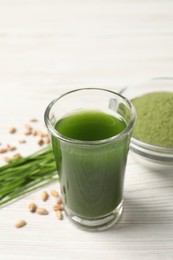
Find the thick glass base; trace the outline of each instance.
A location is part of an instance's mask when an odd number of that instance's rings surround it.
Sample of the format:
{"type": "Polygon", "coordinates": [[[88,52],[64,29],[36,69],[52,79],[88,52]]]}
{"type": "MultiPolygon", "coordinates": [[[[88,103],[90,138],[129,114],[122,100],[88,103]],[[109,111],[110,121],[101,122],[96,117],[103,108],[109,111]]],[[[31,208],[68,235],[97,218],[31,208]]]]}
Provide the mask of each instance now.
{"type": "Polygon", "coordinates": [[[98,218],[90,219],[85,219],[80,217],[73,214],[69,209],[65,208],[65,212],[69,220],[77,227],[83,230],[90,231],[100,231],[105,230],[109,228],[117,222],[122,213],[123,209],[123,201],[121,201],[121,202],[113,211],[106,215],[98,218]]]}

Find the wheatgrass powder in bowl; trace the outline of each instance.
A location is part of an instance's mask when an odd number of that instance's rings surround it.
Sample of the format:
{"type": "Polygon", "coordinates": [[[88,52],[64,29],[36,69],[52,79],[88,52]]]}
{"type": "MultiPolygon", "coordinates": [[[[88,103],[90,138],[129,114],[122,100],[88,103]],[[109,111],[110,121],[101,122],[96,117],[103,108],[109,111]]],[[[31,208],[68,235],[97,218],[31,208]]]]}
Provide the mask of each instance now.
{"type": "Polygon", "coordinates": [[[138,115],[136,125],[133,132],[133,136],[138,139],[142,141],[150,144],[159,146],[164,147],[173,147],[173,92],[150,92],[152,93],[145,94],[134,99],[132,99],[132,103],[136,110],[138,115]]]}
{"type": "Polygon", "coordinates": [[[135,85],[126,87],[120,91],[121,94],[130,100],[134,106],[136,110],[137,116],[136,124],[134,128],[131,140],[130,149],[132,153],[138,161],[144,163],[147,167],[158,168],[159,170],[167,168],[173,170],[173,78],[155,78],[135,85]]]}

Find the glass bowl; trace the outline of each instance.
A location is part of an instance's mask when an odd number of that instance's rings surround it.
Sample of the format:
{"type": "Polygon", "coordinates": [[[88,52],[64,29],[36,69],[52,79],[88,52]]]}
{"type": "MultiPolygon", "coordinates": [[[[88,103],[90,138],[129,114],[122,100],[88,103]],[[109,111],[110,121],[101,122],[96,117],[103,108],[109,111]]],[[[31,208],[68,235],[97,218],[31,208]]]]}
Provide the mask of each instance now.
{"type": "MultiPolygon", "coordinates": [[[[132,155],[141,163],[148,167],[156,169],[161,171],[166,168],[166,169],[173,170],[173,147],[171,148],[156,146],[142,141],[132,136],[131,140],[130,149],[132,155]]],[[[131,86],[124,87],[121,91],[120,89],[120,94],[121,94],[130,100],[148,93],[155,92],[161,92],[165,91],[169,92],[173,92],[173,78],[154,78],[147,81],[131,86]]],[[[173,128],[172,130],[172,135],[173,133],[173,128]]]]}

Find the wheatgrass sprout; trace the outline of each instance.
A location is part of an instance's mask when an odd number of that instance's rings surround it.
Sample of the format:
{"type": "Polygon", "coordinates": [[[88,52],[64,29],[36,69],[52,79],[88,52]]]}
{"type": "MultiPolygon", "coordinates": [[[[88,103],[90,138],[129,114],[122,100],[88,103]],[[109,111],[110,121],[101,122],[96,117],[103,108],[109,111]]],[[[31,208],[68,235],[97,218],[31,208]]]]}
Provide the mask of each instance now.
{"type": "Polygon", "coordinates": [[[0,207],[4,206],[8,203],[14,201],[24,195],[43,186],[51,183],[58,180],[58,176],[54,160],[52,149],[50,145],[33,154],[24,158],[18,158],[13,160],[4,166],[0,167],[0,207]]]}

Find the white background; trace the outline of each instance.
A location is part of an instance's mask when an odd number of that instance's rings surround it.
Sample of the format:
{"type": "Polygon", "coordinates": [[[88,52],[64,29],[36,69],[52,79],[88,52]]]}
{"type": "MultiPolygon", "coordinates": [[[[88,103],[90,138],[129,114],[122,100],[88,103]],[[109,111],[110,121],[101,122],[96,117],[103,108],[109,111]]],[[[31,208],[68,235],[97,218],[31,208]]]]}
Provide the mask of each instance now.
{"type": "MultiPolygon", "coordinates": [[[[0,142],[4,145],[8,143],[17,144],[18,139],[22,136],[23,124],[34,116],[39,118],[38,126],[44,130],[43,116],[45,108],[49,102],[63,92],[80,87],[103,87],[117,91],[124,86],[152,77],[173,75],[173,2],[168,0],[44,0],[0,0],[0,142]],[[15,136],[10,136],[8,131],[11,126],[17,126],[18,132],[15,136]]],[[[126,173],[125,188],[124,213],[120,222],[108,231],[97,233],[90,233],[78,230],[70,224],[66,218],[62,222],[56,219],[51,209],[53,200],[49,200],[46,204],[40,202],[38,191],[0,210],[0,260],[17,260],[100,259],[134,260],[143,259],[173,259],[173,175],[166,172],[157,173],[146,169],[129,157],[126,173]],[[33,200],[42,205],[46,205],[50,212],[49,216],[32,215],[26,210],[28,202],[33,200]],[[14,229],[14,223],[21,218],[27,219],[28,225],[22,229],[14,229]]],[[[18,145],[20,151],[23,155],[31,153],[39,148],[33,138],[27,138],[27,145],[18,145]]],[[[2,164],[4,155],[0,155],[2,164]]],[[[47,186],[48,191],[52,188],[47,186]]]]}

